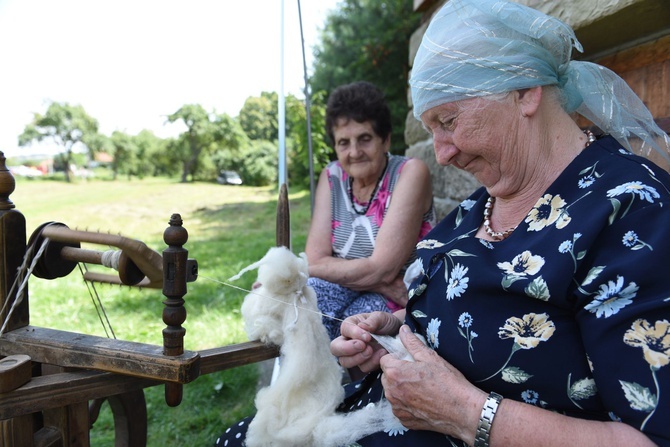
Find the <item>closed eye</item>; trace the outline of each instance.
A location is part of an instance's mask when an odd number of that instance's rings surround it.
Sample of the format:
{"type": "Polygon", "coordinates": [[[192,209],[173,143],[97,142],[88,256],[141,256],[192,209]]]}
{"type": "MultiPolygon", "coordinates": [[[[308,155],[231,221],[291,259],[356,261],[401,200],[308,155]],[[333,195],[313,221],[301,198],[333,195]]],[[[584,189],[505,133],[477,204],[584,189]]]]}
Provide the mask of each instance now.
{"type": "Polygon", "coordinates": [[[440,121],[440,127],[448,131],[452,131],[455,129],[456,125],[456,121],[457,117],[452,118],[445,121],[440,121]]]}

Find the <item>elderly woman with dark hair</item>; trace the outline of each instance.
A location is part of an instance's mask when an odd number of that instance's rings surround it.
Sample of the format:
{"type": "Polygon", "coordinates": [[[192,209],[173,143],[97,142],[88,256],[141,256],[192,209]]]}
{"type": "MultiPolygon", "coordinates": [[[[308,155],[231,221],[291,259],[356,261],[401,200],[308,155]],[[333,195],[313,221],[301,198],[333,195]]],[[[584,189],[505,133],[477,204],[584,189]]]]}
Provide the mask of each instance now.
{"type": "Polygon", "coordinates": [[[341,320],[354,314],[377,311],[392,312],[404,308],[407,301],[407,286],[403,280],[405,268],[415,259],[414,252],[416,244],[435,224],[435,215],[432,204],[432,191],[428,167],[420,160],[390,154],[391,114],[381,90],[371,83],[362,81],[337,87],[329,97],[326,112],[326,131],[333,144],[337,159],[329,164],[321,174],[316,191],[314,212],[305,250],[309,260],[310,277],[308,284],[315,289],[320,310],[325,314],[323,321],[332,340],[338,336],[341,320]]]}

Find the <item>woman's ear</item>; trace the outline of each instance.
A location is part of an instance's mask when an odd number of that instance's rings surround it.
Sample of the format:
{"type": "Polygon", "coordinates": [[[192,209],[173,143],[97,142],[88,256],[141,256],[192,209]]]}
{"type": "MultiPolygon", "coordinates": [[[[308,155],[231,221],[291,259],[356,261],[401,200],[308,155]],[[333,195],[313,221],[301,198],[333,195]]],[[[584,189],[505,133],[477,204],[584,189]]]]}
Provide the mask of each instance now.
{"type": "Polygon", "coordinates": [[[386,153],[390,151],[391,143],[391,137],[390,132],[389,134],[384,142],[382,143],[384,147],[386,153]]]}
{"type": "Polygon", "coordinates": [[[541,102],[542,96],[542,86],[536,86],[536,87],[518,90],[518,100],[522,115],[525,117],[533,116],[539,108],[541,102]]]}

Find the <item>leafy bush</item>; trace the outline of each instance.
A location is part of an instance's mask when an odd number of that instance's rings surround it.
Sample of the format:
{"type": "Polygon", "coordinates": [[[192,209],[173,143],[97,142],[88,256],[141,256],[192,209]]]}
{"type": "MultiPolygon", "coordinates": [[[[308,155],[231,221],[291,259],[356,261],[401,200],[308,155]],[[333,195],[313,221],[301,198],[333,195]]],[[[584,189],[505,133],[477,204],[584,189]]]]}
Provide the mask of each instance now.
{"type": "Polygon", "coordinates": [[[257,140],[252,142],[247,146],[240,149],[239,155],[233,154],[229,151],[219,151],[213,157],[213,161],[219,170],[230,170],[237,171],[242,179],[245,185],[254,186],[265,186],[270,185],[277,181],[278,152],[278,148],[276,144],[268,141],[261,140],[257,140]]]}

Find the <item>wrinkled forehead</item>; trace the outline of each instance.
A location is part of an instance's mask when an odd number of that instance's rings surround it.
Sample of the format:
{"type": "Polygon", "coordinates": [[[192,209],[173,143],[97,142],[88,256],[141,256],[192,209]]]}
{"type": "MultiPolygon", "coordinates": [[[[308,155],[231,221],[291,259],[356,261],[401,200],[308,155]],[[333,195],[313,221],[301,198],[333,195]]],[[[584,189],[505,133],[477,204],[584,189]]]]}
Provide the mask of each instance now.
{"type": "Polygon", "coordinates": [[[439,120],[448,119],[457,115],[464,111],[475,109],[480,109],[489,101],[484,97],[475,97],[473,98],[461,99],[437,104],[424,112],[420,118],[421,122],[425,124],[439,120]]]}

